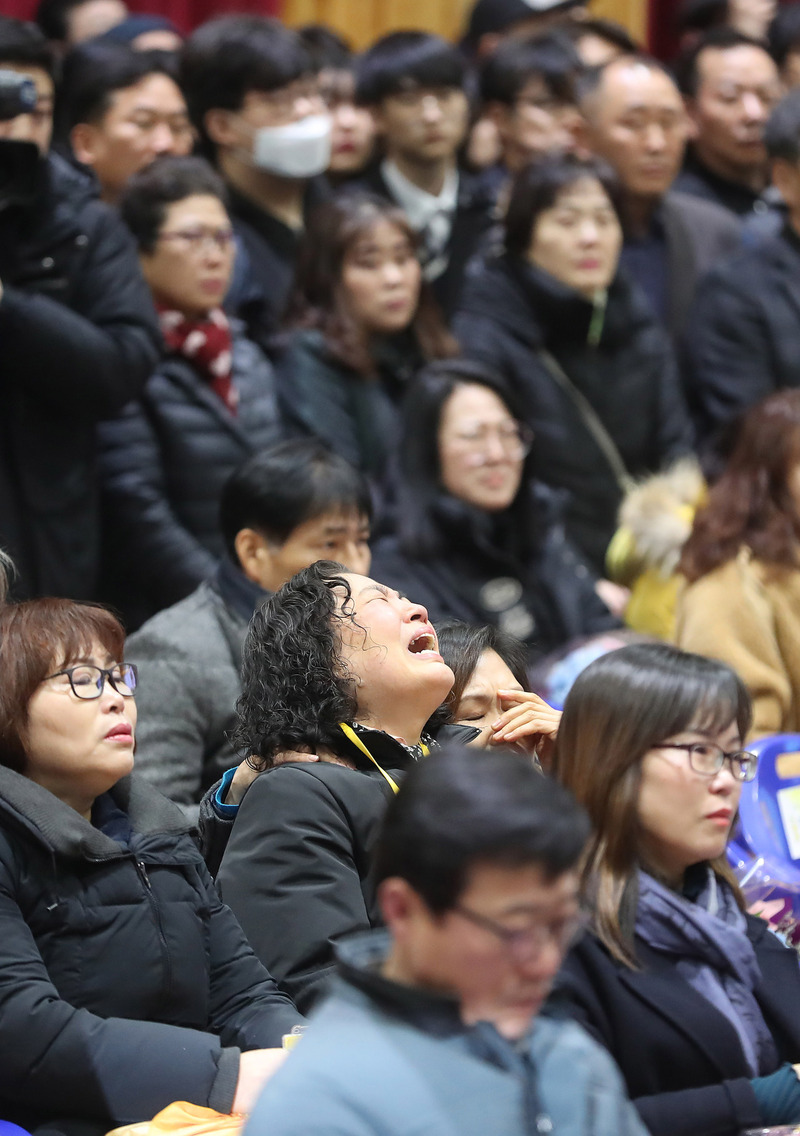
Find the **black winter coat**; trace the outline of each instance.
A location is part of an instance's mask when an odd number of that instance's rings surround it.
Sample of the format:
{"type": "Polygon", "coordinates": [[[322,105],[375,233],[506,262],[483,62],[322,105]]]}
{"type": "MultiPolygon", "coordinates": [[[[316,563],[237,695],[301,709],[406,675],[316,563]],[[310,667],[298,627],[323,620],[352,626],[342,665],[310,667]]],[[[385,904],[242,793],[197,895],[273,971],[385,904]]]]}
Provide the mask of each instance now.
{"type": "Polygon", "coordinates": [[[507,513],[499,516],[483,513],[451,497],[441,497],[434,505],[432,514],[439,551],[431,554],[414,553],[413,535],[404,541],[395,536],[383,538],[375,547],[372,568],[375,578],[424,605],[432,621],[458,619],[475,625],[492,624],[526,642],[532,661],[557,649],[574,638],[616,628],[620,624],[593,590],[597,578],[566,539],[562,524],[555,519],[551,503],[541,493],[537,503],[541,517],[538,546],[529,558],[521,558],[515,519],[507,513]]]}
{"type": "Polygon", "coordinates": [[[787,226],[782,233],[721,263],[700,285],[690,317],[686,340],[688,396],[702,436],[713,434],[739,413],[780,388],[800,387],[800,238],[787,226]]]}
{"type": "Polygon", "coordinates": [[[128,405],[120,417],[102,424],[99,435],[106,529],[106,568],[110,599],[128,611],[129,623],[137,625],[153,613],[186,597],[215,570],[224,548],[218,520],[219,499],[226,478],[249,456],[279,440],[281,435],[272,368],[258,348],[235,329],[233,345],[233,379],[239,400],[235,416],[186,359],[177,355],[167,358],[149,379],[139,401],[128,405]]]}
{"type": "Polygon", "coordinates": [[[594,312],[591,302],[548,275],[513,257],[502,255],[477,263],[468,278],[454,329],[466,354],[500,371],[514,387],[534,432],[533,468],[537,478],[554,488],[567,490],[566,533],[598,574],[603,575],[606,548],[615,528],[622,492],[608,460],[567,393],[541,359],[543,349],[553,355],[577,389],[592,406],[619,451],[630,475],[642,476],[692,448],[692,432],[667,335],[657,323],[644,296],[619,274],[611,285],[599,346],[589,346],[588,338],[594,312]]]}
{"type": "Polygon", "coordinates": [[[95,461],[96,422],[112,415],[138,393],[157,362],[161,342],[148,289],[142,277],[131,237],[115,212],[94,199],[94,183],[53,154],[41,166],[40,194],[30,205],[0,209],[0,279],[4,287],[0,307],[0,545],[13,557],[20,576],[15,590],[24,595],[64,595],[76,598],[94,598],[99,558],[99,524],[95,461]]]}
{"type": "Polygon", "coordinates": [[[230,911],[221,904],[180,810],[143,782],[127,777],[94,804],[117,826],[133,828],[125,843],[120,830],[113,839],[43,788],[4,767],[0,771],[0,1115],[31,1130],[44,1123],[59,1132],[61,1122],[81,1120],[102,1132],[118,1124],[148,1119],[174,1099],[229,1111],[238,1075],[238,1050],[281,1045],[281,1036],[301,1019],[254,956],[230,911]]]}
{"type": "MultiPolygon", "coordinates": [[[[763,1126],[739,1037],[731,1023],[676,972],[674,961],[637,939],[636,948],[642,969],[632,970],[615,961],[595,937],[587,936],[567,955],[548,1008],[568,1012],[608,1049],[621,1069],[629,1093],[653,1136],[736,1136],[745,1129],[763,1126]]],[[[800,1061],[800,969],[796,952],[783,946],[761,918],[747,916],[747,933],[753,944],[764,981],[755,994],[777,1047],[780,1061],[800,1061]]]]}
{"type": "Polygon", "coordinates": [[[281,414],[289,429],[298,434],[315,437],[359,469],[378,480],[383,476],[399,435],[399,406],[409,381],[423,362],[421,353],[412,335],[402,335],[380,343],[376,348],[377,375],[373,378],[359,375],[331,353],[321,332],[302,328],[288,337],[277,367],[278,394],[281,414]]]}
{"type": "MultiPolygon", "coordinates": [[[[217,877],[219,891],[238,918],[256,954],[304,1013],[317,1001],[334,969],[333,942],[350,932],[367,930],[381,923],[370,870],[377,829],[393,790],[379,771],[352,746],[352,758],[358,769],[330,763],[286,763],[265,771],[251,784],[238,810],[217,877]]],[[[385,771],[397,781],[414,762],[405,748],[384,732],[370,731],[360,735],[385,771]]]]}

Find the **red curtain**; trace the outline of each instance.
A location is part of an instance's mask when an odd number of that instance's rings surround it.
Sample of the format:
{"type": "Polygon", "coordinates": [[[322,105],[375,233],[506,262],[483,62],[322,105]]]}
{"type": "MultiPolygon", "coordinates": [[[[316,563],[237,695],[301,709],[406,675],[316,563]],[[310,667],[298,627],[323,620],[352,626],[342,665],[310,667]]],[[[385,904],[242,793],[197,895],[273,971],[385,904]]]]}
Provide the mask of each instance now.
{"type": "MultiPolygon", "coordinates": [[[[172,19],[182,31],[188,31],[211,17],[229,12],[243,12],[279,15],[282,5],[281,0],[127,0],[131,11],[164,15],[172,19]]],[[[0,10],[2,14],[22,19],[32,19],[39,0],[0,0],[0,10]]]]}

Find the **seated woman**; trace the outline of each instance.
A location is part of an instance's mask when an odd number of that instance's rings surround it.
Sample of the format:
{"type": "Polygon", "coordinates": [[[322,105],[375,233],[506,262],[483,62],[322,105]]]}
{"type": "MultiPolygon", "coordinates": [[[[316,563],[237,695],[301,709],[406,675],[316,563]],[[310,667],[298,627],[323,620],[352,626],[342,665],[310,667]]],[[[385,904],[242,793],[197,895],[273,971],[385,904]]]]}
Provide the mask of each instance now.
{"type": "Polygon", "coordinates": [[[653,471],[691,448],[692,434],[669,342],[645,299],[617,270],[623,234],[615,207],[617,187],[611,171],[600,162],[564,155],[541,160],[524,168],[516,177],[506,215],[504,250],[486,258],[468,277],[454,329],[466,354],[500,371],[519,394],[524,420],[535,427],[534,472],[541,481],[570,493],[566,515],[567,533],[599,576],[604,570],[605,550],[615,530],[618,506],[631,479],[653,471]]]}
{"type": "Polygon", "coordinates": [[[344,193],[313,213],[303,242],[286,321],[290,333],[278,369],[279,398],[284,419],[294,430],[317,437],[355,466],[379,481],[385,474],[387,460],[397,440],[397,406],[416,370],[427,360],[455,354],[456,348],[426,287],[422,284],[416,237],[403,212],[391,203],[359,193],[344,193]]]}
{"type": "Polygon", "coordinates": [[[183,599],[216,569],[225,548],[217,517],[222,486],[228,477],[248,456],[279,440],[281,433],[272,368],[260,351],[224,313],[222,307],[231,280],[234,256],[233,233],[226,208],[224,186],[218,175],[200,158],[163,157],[131,179],[121,205],[122,215],[137,242],[142,268],[158,310],[167,355],[148,381],[140,398],[100,430],[101,475],[105,501],[108,594],[126,613],[131,627],[161,609],[183,599]]]}
{"type": "Polygon", "coordinates": [[[753,734],[800,730],[800,389],[778,391],[749,410],[743,418],[723,472],[710,491],[707,503],[698,513],[678,566],[689,585],[678,596],[675,639],[681,647],[715,657],[735,668],[747,685],[754,703],[753,734]]]}
{"type": "Polygon", "coordinates": [[[623,1073],[630,1094],[653,1136],[734,1136],[743,1130],[800,1121],[800,1067],[785,1063],[800,1061],[800,970],[796,952],[783,946],[762,919],[746,914],[743,899],[724,857],[743,782],[755,776],[756,758],[741,749],[750,724],[750,699],[742,682],[728,666],[661,644],[641,644],[614,651],[585,668],[567,697],[555,747],[554,772],[588,811],[594,831],[585,856],[585,882],[593,907],[592,931],[568,955],[553,998],[606,1045],[623,1073]]]}
{"type": "Polygon", "coordinates": [[[254,614],[244,648],[239,723],[234,740],[253,766],[267,771],[254,779],[238,809],[216,882],[237,917],[260,960],[269,960],[282,987],[307,1008],[316,999],[333,966],[333,940],[351,931],[369,928],[380,919],[369,872],[370,855],[380,817],[403,771],[428,752],[433,740],[424,733],[425,723],[453,685],[453,675],[438,653],[436,636],[424,608],[373,581],[327,561],[301,571],[254,614]],[[275,761],[287,751],[308,751],[317,761],[275,761]]]}
{"type": "Polygon", "coordinates": [[[101,1133],[119,1124],[147,1120],[174,1099],[225,1111],[245,1111],[281,1056],[272,1050],[301,1018],[254,956],[232,914],[220,902],[179,809],[131,774],[135,735],[135,668],[123,662],[123,629],[107,610],[62,599],[42,599],[0,609],[0,1040],[3,1068],[0,1115],[32,1131],[101,1133]]]}
{"type": "Polygon", "coordinates": [[[526,643],[530,661],[555,650],[574,638],[620,625],[596,592],[597,579],[566,538],[551,494],[531,480],[539,441],[520,420],[519,408],[508,384],[480,363],[455,358],[429,365],[416,379],[406,401],[398,488],[397,535],[380,540],[374,550],[373,569],[377,578],[421,600],[434,622],[454,618],[474,624],[493,624],[526,643]]]}

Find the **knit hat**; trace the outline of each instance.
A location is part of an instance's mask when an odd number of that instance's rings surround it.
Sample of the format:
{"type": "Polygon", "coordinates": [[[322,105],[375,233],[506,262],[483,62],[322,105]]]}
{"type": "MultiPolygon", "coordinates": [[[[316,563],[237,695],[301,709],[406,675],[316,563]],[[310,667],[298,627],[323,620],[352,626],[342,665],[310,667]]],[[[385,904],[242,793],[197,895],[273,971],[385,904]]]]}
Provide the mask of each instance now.
{"type": "Polygon", "coordinates": [[[477,0],[472,10],[466,33],[466,41],[476,44],[486,34],[502,32],[518,22],[534,16],[552,12],[560,8],[567,9],[586,0],[477,0]]]}
{"type": "Polygon", "coordinates": [[[166,17],[156,15],[136,14],[130,16],[104,33],[100,38],[105,42],[110,42],[130,44],[139,36],[153,31],[167,31],[180,34],[174,23],[166,17]]]}

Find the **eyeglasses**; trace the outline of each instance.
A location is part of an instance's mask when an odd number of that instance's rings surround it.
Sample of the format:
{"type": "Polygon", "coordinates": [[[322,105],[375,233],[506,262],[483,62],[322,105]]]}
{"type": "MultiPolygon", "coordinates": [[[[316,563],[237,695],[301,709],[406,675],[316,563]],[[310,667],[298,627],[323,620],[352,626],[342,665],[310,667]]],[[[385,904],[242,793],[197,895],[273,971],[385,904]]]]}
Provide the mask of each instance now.
{"type": "Polygon", "coordinates": [[[234,232],[232,228],[222,228],[213,230],[197,228],[159,234],[159,241],[173,241],[183,245],[189,251],[196,254],[202,252],[210,245],[213,249],[224,253],[228,251],[234,242],[234,232]]]}
{"type": "Polygon", "coordinates": [[[487,451],[491,440],[497,440],[505,457],[510,460],[522,460],[530,451],[534,438],[533,431],[524,423],[512,421],[498,426],[481,425],[474,428],[463,430],[452,435],[449,441],[465,451],[469,464],[483,464],[488,460],[487,451]]]}
{"type": "Polygon", "coordinates": [[[68,677],[71,689],[75,696],[83,700],[91,700],[99,698],[102,694],[107,680],[115,691],[125,697],[133,696],[137,685],[138,677],[137,667],[133,664],[123,663],[107,669],[88,664],[82,664],[59,671],[46,677],[46,680],[64,675],[68,677]]]}
{"type": "Polygon", "coordinates": [[[526,961],[536,956],[548,942],[554,943],[562,954],[565,954],[584,932],[589,922],[589,913],[581,909],[576,915],[554,924],[537,924],[521,930],[513,930],[462,905],[455,905],[453,910],[464,918],[494,935],[502,941],[514,958],[518,961],[526,961]]]}
{"type": "Polygon", "coordinates": [[[687,751],[690,767],[696,772],[704,776],[713,777],[721,770],[726,761],[729,763],[733,777],[738,781],[749,782],[755,778],[758,762],[757,755],[747,751],[726,752],[716,743],[679,743],[665,742],[653,747],[659,749],[674,749],[687,751]]]}

